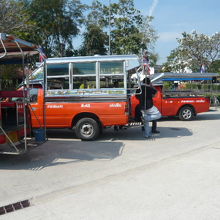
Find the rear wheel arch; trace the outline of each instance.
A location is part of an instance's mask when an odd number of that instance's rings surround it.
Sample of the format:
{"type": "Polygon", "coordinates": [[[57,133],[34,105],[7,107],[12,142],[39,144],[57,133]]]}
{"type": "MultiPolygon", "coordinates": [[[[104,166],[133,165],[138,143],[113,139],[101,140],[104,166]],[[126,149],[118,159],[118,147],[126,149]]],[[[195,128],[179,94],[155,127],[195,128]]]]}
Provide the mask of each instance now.
{"type": "Polygon", "coordinates": [[[102,128],[102,124],[99,118],[96,114],[88,112],[83,112],[81,113],[80,113],[76,115],[75,116],[72,121],[72,127],[75,127],[78,121],[83,118],[91,118],[95,120],[96,120],[100,127],[101,126],[102,128]]]}

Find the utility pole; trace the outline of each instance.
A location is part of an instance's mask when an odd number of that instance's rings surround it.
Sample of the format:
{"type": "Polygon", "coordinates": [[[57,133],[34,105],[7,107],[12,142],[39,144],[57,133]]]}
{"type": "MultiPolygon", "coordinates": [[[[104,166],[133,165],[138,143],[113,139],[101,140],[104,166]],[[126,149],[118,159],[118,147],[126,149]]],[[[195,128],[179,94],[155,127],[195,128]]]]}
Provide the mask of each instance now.
{"type": "Polygon", "coordinates": [[[108,55],[111,55],[111,0],[109,0],[109,42],[108,55]]]}

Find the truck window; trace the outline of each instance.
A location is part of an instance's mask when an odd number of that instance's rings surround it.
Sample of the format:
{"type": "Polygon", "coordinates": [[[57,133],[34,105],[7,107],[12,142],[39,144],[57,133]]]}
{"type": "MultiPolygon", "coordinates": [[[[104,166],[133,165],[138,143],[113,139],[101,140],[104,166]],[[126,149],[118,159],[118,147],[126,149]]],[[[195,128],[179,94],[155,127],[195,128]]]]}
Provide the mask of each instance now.
{"type": "Polygon", "coordinates": [[[92,62],[88,63],[73,63],[73,89],[96,89],[96,64],[95,62],[92,62]]]}
{"type": "Polygon", "coordinates": [[[55,89],[69,89],[69,64],[67,63],[63,64],[48,64],[47,67],[47,88],[48,90],[55,89]]]}
{"type": "Polygon", "coordinates": [[[95,69],[96,63],[94,62],[92,63],[74,63],[73,66],[73,75],[95,75],[96,73],[96,67],[95,69]]]}
{"type": "Polygon", "coordinates": [[[69,76],[69,64],[67,63],[63,64],[48,64],[47,67],[47,74],[48,78],[50,76],[69,76]]]}
{"type": "Polygon", "coordinates": [[[100,57],[93,57],[76,59],[72,59],[65,60],[61,58],[59,62],[67,62],[65,63],[59,63],[56,59],[54,64],[52,62],[53,60],[46,62],[47,67],[46,76],[46,96],[60,96],[64,95],[68,96],[89,95],[95,95],[99,94],[104,95],[120,94],[124,95],[127,94],[127,69],[130,63],[127,59],[120,56],[118,57],[112,56],[103,56],[103,59],[100,55],[100,57]]]}
{"type": "Polygon", "coordinates": [[[73,89],[96,89],[96,77],[94,76],[85,76],[81,77],[73,77],[73,89]]]}
{"type": "Polygon", "coordinates": [[[123,74],[124,72],[123,61],[119,62],[115,61],[116,62],[101,62],[100,65],[100,74],[123,74]]]}
{"type": "Polygon", "coordinates": [[[124,88],[124,76],[100,76],[100,88],[124,88]]]}
{"type": "Polygon", "coordinates": [[[32,103],[36,103],[38,100],[38,88],[33,88],[31,89],[30,90],[30,102],[32,103]]]}
{"type": "Polygon", "coordinates": [[[51,90],[51,89],[55,90],[53,89],[69,89],[69,78],[48,78],[47,81],[47,89],[51,90]]]}
{"type": "Polygon", "coordinates": [[[33,72],[30,77],[30,80],[43,80],[44,73],[43,70],[43,66],[40,67],[33,72]]]}
{"type": "Polygon", "coordinates": [[[100,88],[125,88],[124,81],[124,62],[122,61],[115,61],[113,62],[100,62],[100,88]]]}

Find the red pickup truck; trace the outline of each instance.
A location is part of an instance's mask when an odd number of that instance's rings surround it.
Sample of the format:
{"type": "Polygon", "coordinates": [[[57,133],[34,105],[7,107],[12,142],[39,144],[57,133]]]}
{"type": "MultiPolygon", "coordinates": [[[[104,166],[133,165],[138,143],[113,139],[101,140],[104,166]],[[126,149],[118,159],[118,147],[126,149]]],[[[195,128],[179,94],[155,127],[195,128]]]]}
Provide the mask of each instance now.
{"type": "Polygon", "coordinates": [[[162,90],[162,86],[157,86],[154,88],[156,88],[158,92],[154,98],[154,103],[155,105],[160,111],[163,116],[178,116],[180,120],[190,120],[194,119],[197,114],[202,112],[206,112],[209,111],[210,105],[210,99],[200,95],[196,95],[196,94],[190,91],[164,91],[162,90]]]}
{"type": "MultiPolygon", "coordinates": [[[[172,90],[165,90],[163,87],[165,81],[170,82],[195,82],[210,81],[219,74],[215,73],[158,73],[153,76],[151,80],[154,86],[158,91],[154,98],[154,104],[160,111],[163,116],[177,116],[181,120],[189,121],[194,119],[198,113],[206,112],[209,111],[210,105],[210,99],[200,94],[200,95],[193,91],[182,89],[177,89],[173,88],[172,90]]],[[[135,118],[137,114],[137,107],[140,101],[134,96],[131,97],[132,112],[132,116],[135,118]]]]}
{"type": "MultiPolygon", "coordinates": [[[[164,91],[162,85],[153,86],[157,89],[157,92],[154,98],[154,105],[158,108],[162,115],[163,116],[176,116],[181,120],[189,121],[194,119],[198,113],[206,112],[209,111],[210,105],[210,99],[205,97],[201,95],[196,94],[191,91],[180,91],[176,90],[170,91],[164,91]]],[[[134,118],[137,113],[136,109],[139,103],[139,100],[135,97],[137,96],[132,96],[131,99],[132,110],[132,114],[134,118]]]]}

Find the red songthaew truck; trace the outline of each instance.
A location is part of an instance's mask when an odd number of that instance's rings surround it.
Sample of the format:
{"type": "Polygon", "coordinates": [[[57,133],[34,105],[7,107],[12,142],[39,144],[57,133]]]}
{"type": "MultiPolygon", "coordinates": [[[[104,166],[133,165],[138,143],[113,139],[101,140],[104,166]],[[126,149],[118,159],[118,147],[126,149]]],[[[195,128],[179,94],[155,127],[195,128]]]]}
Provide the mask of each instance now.
{"type": "Polygon", "coordinates": [[[110,56],[95,56],[83,57],[51,58],[47,59],[33,74],[30,83],[32,84],[30,93],[31,97],[32,128],[39,128],[43,123],[43,115],[45,114],[47,128],[70,128],[75,130],[77,137],[86,140],[91,140],[96,138],[101,132],[103,128],[116,125],[124,126],[128,124],[130,120],[129,113],[131,109],[130,102],[130,90],[128,87],[128,70],[133,68],[139,66],[139,58],[135,55],[114,55],[110,56]],[[45,82],[42,84],[43,77],[45,82]]]}
{"type": "MultiPolygon", "coordinates": [[[[78,138],[85,140],[92,140],[98,137],[103,128],[114,126],[126,126],[136,121],[136,110],[139,102],[136,96],[136,91],[140,86],[140,79],[135,86],[131,86],[132,74],[138,77],[139,73],[132,73],[131,69],[139,65],[139,58],[134,55],[117,55],[112,56],[71,57],[67,58],[48,58],[38,69],[33,72],[30,83],[32,88],[30,93],[32,122],[32,127],[37,128],[44,124],[43,117],[45,114],[45,126],[48,128],[70,128],[74,130],[78,138]]],[[[198,113],[208,111],[210,104],[209,99],[199,96],[193,96],[189,94],[176,97],[164,93],[162,89],[162,85],[155,85],[158,91],[154,99],[156,105],[161,112],[163,116],[174,116],[178,115],[182,120],[190,120],[198,113]]]]}
{"type": "MultiPolygon", "coordinates": [[[[3,91],[1,88],[0,95],[0,154],[13,154],[17,155],[26,152],[28,148],[28,136],[31,132],[31,117],[28,106],[29,99],[28,96],[27,87],[24,89],[19,91],[13,90],[15,91],[3,91]],[[19,102],[16,100],[20,100],[19,102]]],[[[19,64],[24,67],[25,59],[30,56],[38,53],[36,45],[20,39],[8,34],[0,33],[0,74],[3,73],[4,69],[3,67],[7,64],[11,65],[15,64],[19,64]]],[[[3,77],[0,78],[3,80],[3,77]]]]}
{"type": "MultiPolygon", "coordinates": [[[[152,82],[154,86],[158,91],[154,98],[154,104],[159,110],[163,116],[177,116],[181,120],[191,120],[195,118],[198,113],[206,112],[209,111],[210,105],[210,98],[205,97],[202,95],[192,90],[174,88],[171,90],[165,90],[163,87],[163,82],[168,81],[172,82],[173,81],[183,82],[190,81],[199,81],[210,80],[218,74],[214,73],[192,73],[188,74],[184,73],[162,73],[160,74],[155,74],[152,78],[152,82]]],[[[137,105],[139,102],[134,95],[132,99],[133,106],[137,105]]],[[[133,108],[133,115],[135,115],[135,108],[133,108]]]]}
{"type": "Polygon", "coordinates": [[[194,119],[197,114],[200,113],[209,111],[210,105],[210,99],[202,96],[194,95],[190,95],[192,91],[179,92],[179,94],[174,93],[176,92],[171,92],[167,93],[163,91],[162,86],[155,86],[158,92],[154,98],[154,103],[160,111],[163,116],[178,116],[180,120],[190,120],[194,119]]]}

